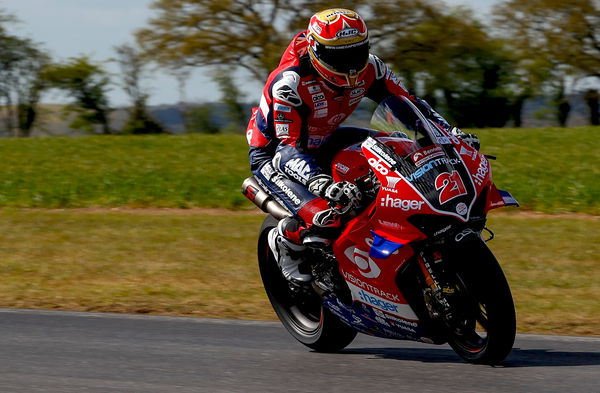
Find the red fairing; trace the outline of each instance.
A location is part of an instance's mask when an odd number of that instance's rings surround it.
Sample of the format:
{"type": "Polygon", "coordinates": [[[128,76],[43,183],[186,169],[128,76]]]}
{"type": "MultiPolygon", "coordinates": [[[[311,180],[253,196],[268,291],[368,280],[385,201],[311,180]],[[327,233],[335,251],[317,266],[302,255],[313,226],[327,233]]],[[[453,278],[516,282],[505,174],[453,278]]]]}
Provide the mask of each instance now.
{"type": "Polygon", "coordinates": [[[502,196],[494,184],[493,183],[489,186],[486,203],[484,211],[486,213],[493,209],[502,207],[507,206],[502,196]]]}
{"type": "Polygon", "coordinates": [[[469,171],[472,182],[476,189],[478,195],[486,188],[492,185],[491,167],[487,158],[481,153],[456,137],[453,141],[456,151],[458,152],[461,159],[469,171]]]}
{"type": "Polygon", "coordinates": [[[359,147],[353,146],[339,152],[334,158],[331,172],[335,182],[344,181],[349,181],[355,184],[357,179],[361,178],[369,174],[370,170],[370,167],[367,162],[359,147]]]}

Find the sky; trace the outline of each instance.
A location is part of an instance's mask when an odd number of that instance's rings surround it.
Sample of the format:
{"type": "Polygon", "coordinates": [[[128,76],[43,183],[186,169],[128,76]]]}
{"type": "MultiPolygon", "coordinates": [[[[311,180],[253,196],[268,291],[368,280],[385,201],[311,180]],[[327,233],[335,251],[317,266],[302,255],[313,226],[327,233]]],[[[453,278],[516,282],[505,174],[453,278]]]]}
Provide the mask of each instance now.
{"type": "MultiPolygon", "coordinates": [[[[115,56],[114,47],[126,43],[133,43],[133,32],[147,25],[146,21],[155,15],[153,10],[149,7],[153,0],[0,0],[0,9],[16,16],[20,21],[14,28],[13,33],[21,37],[26,37],[38,42],[51,53],[56,61],[61,61],[71,57],[85,55],[97,62],[103,62],[115,56]]],[[[181,98],[176,80],[165,72],[153,70],[150,76],[145,82],[150,95],[149,104],[154,105],[177,103],[181,98]]],[[[208,70],[199,68],[194,71],[185,88],[185,100],[191,102],[202,102],[218,100],[220,95],[217,87],[206,75],[208,70]]],[[[479,15],[485,15],[493,5],[501,0],[445,0],[448,5],[465,5],[476,10],[479,15]]],[[[109,96],[112,106],[128,105],[128,98],[119,86],[113,86],[109,96]]],[[[262,85],[256,82],[245,85],[243,92],[248,101],[258,101],[262,85]]],[[[117,63],[105,63],[105,68],[112,73],[118,73],[119,69],[117,63]]],[[[48,102],[59,102],[65,98],[57,95],[43,98],[48,102]]]]}

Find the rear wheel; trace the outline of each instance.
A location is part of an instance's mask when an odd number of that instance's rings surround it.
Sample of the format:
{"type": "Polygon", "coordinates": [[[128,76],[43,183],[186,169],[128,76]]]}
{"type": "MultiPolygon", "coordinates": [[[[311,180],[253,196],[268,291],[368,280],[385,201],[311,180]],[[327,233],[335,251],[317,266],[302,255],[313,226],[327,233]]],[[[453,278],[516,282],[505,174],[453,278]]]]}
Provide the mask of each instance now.
{"type": "Polygon", "coordinates": [[[485,244],[477,242],[464,249],[474,250],[470,258],[457,262],[458,268],[455,281],[456,291],[452,301],[455,314],[452,319],[448,342],[458,355],[467,361],[474,363],[491,364],[498,364],[506,358],[512,349],[516,332],[516,320],[514,304],[508,283],[500,266],[491,252],[485,244]]]}
{"type": "Polygon", "coordinates": [[[277,220],[269,215],[264,222],[259,234],[258,249],[259,267],[265,290],[274,310],[285,327],[295,339],[308,347],[320,352],[335,352],[342,349],[352,342],[357,333],[354,329],[342,322],[328,310],[322,306],[322,299],[311,289],[295,290],[291,289],[287,280],[283,277],[275,259],[268,245],[267,236],[270,230],[276,226],[277,220]]]}

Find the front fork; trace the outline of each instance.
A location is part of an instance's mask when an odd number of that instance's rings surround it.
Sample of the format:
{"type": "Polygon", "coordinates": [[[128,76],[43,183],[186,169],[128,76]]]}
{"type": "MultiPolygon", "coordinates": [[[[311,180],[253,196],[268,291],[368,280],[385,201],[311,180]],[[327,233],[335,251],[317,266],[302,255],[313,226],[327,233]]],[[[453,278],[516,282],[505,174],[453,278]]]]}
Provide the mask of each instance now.
{"type": "Polygon", "coordinates": [[[426,286],[423,291],[426,307],[432,319],[442,319],[446,324],[451,325],[454,318],[453,310],[451,305],[448,301],[448,297],[455,293],[455,289],[439,277],[436,272],[441,270],[438,266],[443,263],[442,254],[434,251],[430,257],[426,257],[425,253],[421,251],[417,257],[418,264],[425,279],[426,286]]]}

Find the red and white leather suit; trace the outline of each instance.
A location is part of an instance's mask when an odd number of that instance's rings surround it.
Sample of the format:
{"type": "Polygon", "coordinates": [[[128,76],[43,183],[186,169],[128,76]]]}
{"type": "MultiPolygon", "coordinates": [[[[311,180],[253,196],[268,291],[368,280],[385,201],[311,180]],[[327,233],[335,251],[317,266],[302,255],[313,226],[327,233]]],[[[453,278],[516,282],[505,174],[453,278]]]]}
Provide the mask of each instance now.
{"type": "Polygon", "coordinates": [[[348,145],[366,136],[364,130],[352,128],[339,128],[341,123],[356,109],[360,101],[366,97],[378,102],[392,95],[410,97],[421,110],[433,120],[446,128],[450,127],[446,121],[422,100],[410,95],[398,77],[376,56],[370,55],[368,66],[361,74],[356,86],[352,88],[335,88],[326,82],[311,65],[307,51],[308,47],[305,32],[301,32],[291,42],[283,55],[279,65],[269,76],[263,91],[259,107],[253,109],[252,116],[247,128],[247,139],[250,146],[250,160],[251,170],[272,195],[303,220],[308,227],[315,225],[323,227],[336,225],[336,219],[330,214],[328,202],[307,191],[306,185],[313,178],[327,171],[319,165],[319,157],[333,138],[338,146],[342,140],[348,145]]]}

